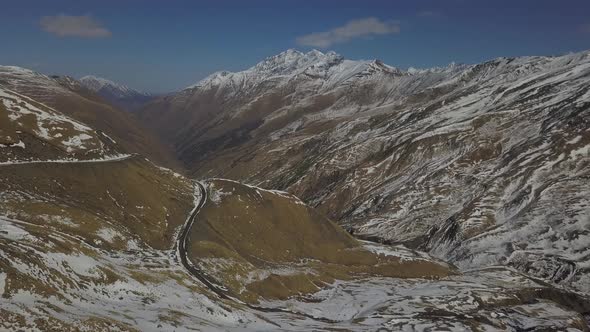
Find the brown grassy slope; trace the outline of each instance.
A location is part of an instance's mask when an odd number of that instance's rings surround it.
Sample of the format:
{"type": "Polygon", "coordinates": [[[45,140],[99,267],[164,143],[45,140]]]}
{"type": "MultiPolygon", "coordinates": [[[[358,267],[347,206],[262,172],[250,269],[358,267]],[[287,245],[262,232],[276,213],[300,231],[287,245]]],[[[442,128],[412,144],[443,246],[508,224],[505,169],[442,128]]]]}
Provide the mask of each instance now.
{"type": "Polygon", "coordinates": [[[0,101],[0,144],[13,144],[18,143],[16,130],[14,125],[13,125],[11,120],[9,119],[7,110],[6,110],[4,105],[0,101]]]}
{"type": "Polygon", "coordinates": [[[209,91],[199,91],[194,96],[192,90],[184,90],[175,95],[159,98],[143,106],[137,113],[141,121],[161,137],[166,140],[176,144],[179,137],[183,136],[184,131],[193,138],[198,136],[203,133],[206,128],[214,129],[216,125],[228,119],[224,111],[226,107],[231,107],[231,105],[226,105],[216,97],[217,91],[214,89],[209,91]]]}
{"type": "Polygon", "coordinates": [[[56,96],[51,105],[65,114],[69,115],[87,124],[93,128],[103,131],[111,136],[126,150],[132,152],[136,152],[146,156],[158,163],[172,168],[179,169],[179,165],[168,147],[162,143],[135,119],[134,115],[107,104],[97,102],[78,96],[73,97],[69,96],[56,96]]]}
{"type": "MultiPolygon", "coordinates": [[[[216,95],[218,91],[214,89],[203,91],[183,91],[172,97],[165,97],[148,104],[137,112],[141,121],[167,142],[173,145],[177,156],[187,169],[192,171],[197,164],[204,162],[210,158],[217,158],[217,152],[236,147],[245,149],[245,143],[252,139],[254,133],[262,126],[264,117],[283,106],[288,102],[284,95],[277,93],[262,94],[248,105],[244,106],[245,101],[239,98],[225,102],[216,95]]],[[[258,136],[264,138],[267,131],[258,136]]]]}
{"type": "Polygon", "coordinates": [[[82,122],[93,128],[104,132],[114,139],[125,151],[143,154],[158,163],[176,169],[181,169],[171,150],[137,120],[134,115],[109,104],[104,99],[89,91],[76,91],[64,86],[57,81],[46,76],[29,71],[26,75],[18,75],[8,72],[0,73],[0,83],[6,88],[17,92],[49,106],[64,114],[82,122]]]}
{"type": "MultiPolygon", "coordinates": [[[[144,243],[156,249],[164,249],[172,247],[176,230],[186,220],[193,203],[191,182],[168,171],[162,170],[142,158],[135,157],[130,160],[113,162],[85,163],[62,163],[30,164],[0,167],[0,192],[2,199],[0,206],[0,213],[22,220],[42,224],[53,220],[57,225],[62,220],[73,220],[74,224],[67,230],[91,242],[101,238],[95,233],[102,228],[110,228],[117,232],[127,234],[131,238],[136,238],[139,244],[144,243]]],[[[103,244],[108,247],[123,248],[128,244],[115,242],[103,244]]]]}
{"type": "Polygon", "coordinates": [[[209,199],[197,217],[190,236],[189,254],[191,259],[207,274],[219,283],[228,287],[233,294],[246,301],[256,302],[260,298],[286,298],[293,295],[301,295],[316,291],[325,283],[336,280],[373,276],[408,277],[438,277],[453,273],[448,267],[432,261],[401,261],[395,257],[377,255],[363,248],[360,243],[341,228],[292,196],[263,190],[224,180],[211,180],[209,184],[209,199]]]}
{"type": "Polygon", "coordinates": [[[31,160],[82,159],[104,158],[104,156],[118,153],[119,147],[103,134],[92,129],[34,100],[7,90],[3,90],[3,96],[0,100],[0,145],[0,162],[12,160],[31,160]]]}
{"type": "MultiPolygon", "coordinates": [[[[135,331],[131,311],[138,306],[145,306],[174,294],[162,294],[156,290],[163,284],[174,285],[181,291],[188,288],[195,293],[207,293],[164,253],[147,248],[170,249],[174,244],[176,232],[193,207],[193,191],[192,182],[169,171],[159,168],[142,158],[135,157],[130,160],[112,162],[27,164],[11,166],[0,166],[0,272],[3,278],[0,302],[0,330],[79,331],[83,330],[102,331],[114,330],[135,331]],[[32,299],[23,307],[18,297],[23,292],[32,299]],[[105,303],[105,310],[97,312],[95,302],[105,303]],[[81,302],[90,304],[82,310],[76,308],[81,302]],[[118,307],[116,312],[107,309],[113,304],[118,307]]],[[[154,316],[173,317],[176,312],[168,305],[152,311],[154,316]]]]}

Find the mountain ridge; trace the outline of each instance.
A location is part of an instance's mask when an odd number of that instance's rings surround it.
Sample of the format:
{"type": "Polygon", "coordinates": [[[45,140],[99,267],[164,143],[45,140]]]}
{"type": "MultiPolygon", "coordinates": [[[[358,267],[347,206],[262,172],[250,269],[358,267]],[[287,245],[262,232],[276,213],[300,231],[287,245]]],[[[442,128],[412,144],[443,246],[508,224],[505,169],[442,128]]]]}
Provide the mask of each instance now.
{"type": "Polygon", "coordinates": [[[440,69],[400,71],[381,66],[375,61],[348,62],[336,56],[333,63],[300,52],[290,51],[266,59],[243,72],[219,74],[195,87],[151,103],[139,112],[141,119],[174,146],[180,159],[194,176],[231,178],[272,189],[285,190],[298,196],[359,236],[421,248],[464,268],[501,263],[510,264],[550,279],[560,269],[564,275],[553,279],[587,289],[587,259],[579,253],[589,234],[584,228],[587,204],[583,197],[589,184],[584,179],[583,165],[588,162],[588,123],[584,118],[590,98],[589,90],[590,52],[586,51],[553,57],[537,56],[512,58],[502,57],[474,65],[451,65],[440,69]],[[549,203],[553,199],[562,201],[569,224],[557,223],[550,215],[560,214],[549,203]],[[528,244],[524,236],[547,238],[543,245],[528,244]],[[556,235],[542,234],[549,225],[556,235]],[[558,239],[571,243],[571,248],[562,247],[558,239]],[[553,189],[562,192],[562,198],[553,197],[553,189]],[[545,262],[543,266],[533,266],[533,260],[545,262]]]}
{"type": "Polygon", "coordinates": [[[78,80],[82,86],[96,93],[116,105],[128,111],[134,111],[141,107],[158,96],[131,88],[126,85],[117,83],[111,80],[91,75],[87,75],[78,80]]]}
{"type": "Polygon", "coordinates": [[[139,95],[148,97],[154,95],[148,93],[131,88],[126,85],[117,83],[111,80],[96,76],[92,75],[87,75],[80,78],[79,80],[84,86],[93,91],[98,92],[104,89],[108,89],[116,92],[118,97],[123,97],[139,95]]]}

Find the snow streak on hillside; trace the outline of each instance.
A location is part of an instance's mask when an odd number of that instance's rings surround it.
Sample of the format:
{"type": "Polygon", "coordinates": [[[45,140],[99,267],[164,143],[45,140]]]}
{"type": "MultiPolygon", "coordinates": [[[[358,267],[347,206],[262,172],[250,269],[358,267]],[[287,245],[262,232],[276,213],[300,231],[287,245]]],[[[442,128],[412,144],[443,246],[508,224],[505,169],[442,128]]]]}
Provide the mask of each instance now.
{"type": "Polygon", "coordinates": [[[546,279],[589,292],[590,196],[589,166],[590,160],[590,52],[583,52],[554,57],[500,58],[476,65],[451,65],[442,68],[400,70],[377,61],[350,61],[337,54],[314,51],[306,53],[290,50],[266,59],[246,71],[216,73],[195,85],[152,105],[141,112],[145,120],[174,145],[181,159],[196,175],[228,177],[247,181],[272,189],[287,190],[323,211],[359,236],[424,249],[465,269],[496,264],[506,264],[546,279]]]}

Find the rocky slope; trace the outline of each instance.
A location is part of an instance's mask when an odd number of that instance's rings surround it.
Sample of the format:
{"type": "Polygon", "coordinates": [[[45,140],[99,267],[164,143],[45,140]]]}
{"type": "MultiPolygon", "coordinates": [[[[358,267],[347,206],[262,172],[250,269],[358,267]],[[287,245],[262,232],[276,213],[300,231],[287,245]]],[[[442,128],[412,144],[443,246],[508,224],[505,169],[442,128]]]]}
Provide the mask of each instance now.
{"type": "Polygon", "coordinates": [[[115,105],[126,110],[135,111],[149,101],[155,98],[153,95],[133,89],[125,85],[116,83],[110,80],[90,75],[78,79],[81,85],[106,99],[115,105]]]}
{"type": "Polygon", "coordinates": [[[478,65],[451,65],[444,68],[400,70],[377,61],[349,61],[336,54],[313,51],[305,54],[290,49],[240,73],[219,72],[176,94],[150,103],[140,113],[141,119],[174,146],[180,159],[197,176],[234,178],[271,189],[285,190],[298,196],[359,236],[422,249],[453,263],[465,270],[495,264],[509,265],[527,273],[586,292],[590,292],[590,206],[588,200],[590,193],[590,53],[584,52],[555,57],[498,58],[478,65]]]}

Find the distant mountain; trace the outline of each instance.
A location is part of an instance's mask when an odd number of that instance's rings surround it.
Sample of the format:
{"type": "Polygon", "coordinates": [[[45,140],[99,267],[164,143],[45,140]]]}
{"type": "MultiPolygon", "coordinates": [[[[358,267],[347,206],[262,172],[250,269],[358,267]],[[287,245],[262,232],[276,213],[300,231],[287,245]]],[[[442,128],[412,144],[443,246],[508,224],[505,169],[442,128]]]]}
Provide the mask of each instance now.
{"type": "Polygon", "coordinates": [[[116,83],[110,80],[90,75],[81,78],[79,81],[81,85],[103,97],[114,104],[126,110],[133,111],[156,97],[154,95],[136,90],[124,85],[116,83]]]}
{"type": "Polygon", "coordinates": [[[138,113],[140,118],[174,146],[178,156],[195,176],[234,178],[271,189],[285,190],[298,196],[361,237],[423,249],[464,269],[500,264],[510,265],[530,274],[590,292],[589,220],[590,170],[590,52],[584,52],[555,57],[500,58],[474,65],[451,65],[442,68],[401,70],[378,61],[350,61],[335,53],[303,52],[288,50],[241,72],[218,72],[176,94],[150,103],[138,113]]]}
{"type": "Polygon", "coordinates": [[[376,73],[395,75],[402,75],[404,72],[394,67],[389,66],[378,60],[366,61],[353,61],[344,59],[341,55],[334,52],[323,53],[316,50],[304,53],[291,49],[277,55],[268,58],[251,68],[244,71],[234,73],[225,71],[215,73],[185,89],[190,91],[216,88],[218,93],[227,92],[226,98],[235,97],[237,93],[252,95],[263,91],[264,88],[269,88],[274,85],[279,86],[295,82],[294,80],[305,78],[310,82],[318,80],[322,82],[322,89],[328,90],[355,78],[359,78],[376,73]]]}

